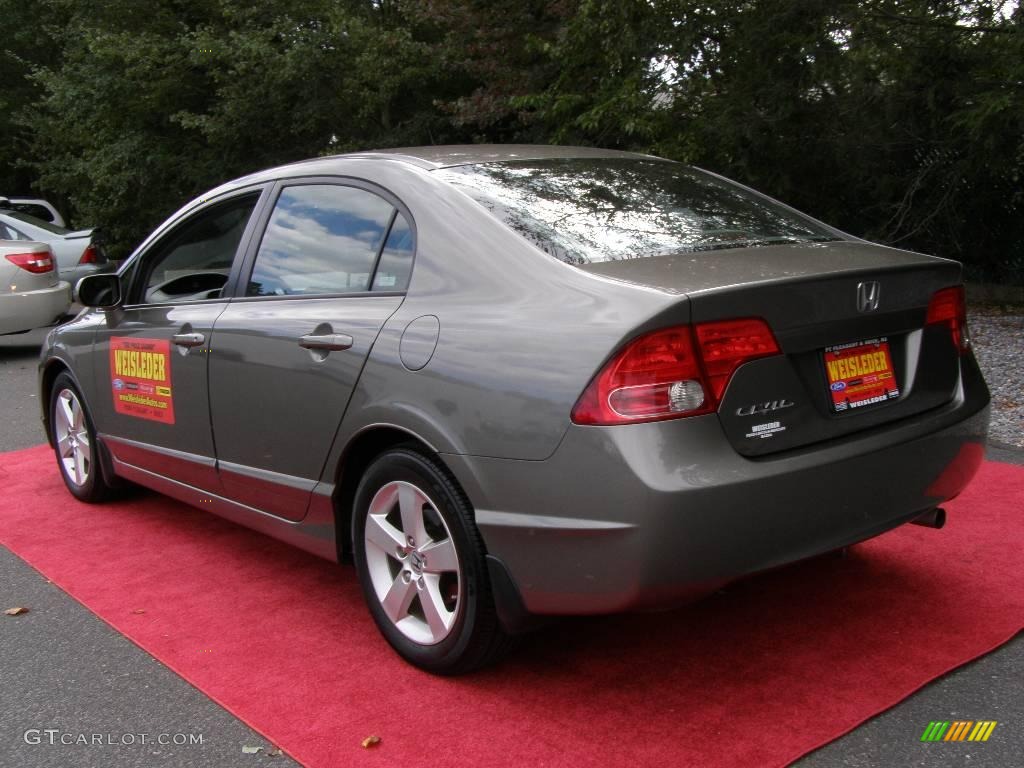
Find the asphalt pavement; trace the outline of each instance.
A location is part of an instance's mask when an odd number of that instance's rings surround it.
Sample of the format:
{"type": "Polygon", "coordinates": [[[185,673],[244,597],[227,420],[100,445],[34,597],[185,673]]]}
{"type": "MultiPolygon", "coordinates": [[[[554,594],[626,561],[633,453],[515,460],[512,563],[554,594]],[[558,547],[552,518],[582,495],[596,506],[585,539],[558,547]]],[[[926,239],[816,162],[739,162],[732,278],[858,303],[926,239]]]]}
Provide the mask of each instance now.
{"type": "MultiPolygon", "coordinates": [[[[0,610],[15,606],[30,606],[30,613],[0,621],[0,768],[76,768],[95,765],[107,768],[221,768],[299,765],[285,755],[272,755],[275,746],[81,605],[4,547],[0,546],[0,610]],[[75,744],[83,735],[88,743],[98,736],[102,744],[75,744]]],[[[38,352],[46,333],[40,330],[21,336],[0,336],[0,452],[44,443],[36,385],[38,352]]]]}
{"type": "MultiPolygon", "coordinates": [[[[271,756],[272,744],[79,604],[8,550],[0,546],[0,609],[20,604],[32,607],[28,614],[0,621],[0,768],[155,767],[232,768],[236,766],[296,766],[287,756],[271,756]],[[85,736],[88,742],[98,735],[103,744],[61,744],[85,736]]],[[[1018,637],[1000,649],[941,678],[893,708],[797,763],[800,768],[901,766],[925,768],[1021,766],[1024,753],[1024,638],[1018,637]],[[988,743],[921,743],[920,736],[931,720],[989,719],[999,722],[988,743]]],[[[37,355],[45,333],[0,337],[0,452],[43,443],[36,383],[37,355]]],[[[1024,465],[1024,451],[992,447],[990,458],[1024,465]]],[[[800,713],[806,720],[819,717],[817,711],[800,713]]],[[[927,654],[927,649],[908,648],[907,653],[927,654]]],[[[776,737],[786,739],[785,728],[776,737]]]]}

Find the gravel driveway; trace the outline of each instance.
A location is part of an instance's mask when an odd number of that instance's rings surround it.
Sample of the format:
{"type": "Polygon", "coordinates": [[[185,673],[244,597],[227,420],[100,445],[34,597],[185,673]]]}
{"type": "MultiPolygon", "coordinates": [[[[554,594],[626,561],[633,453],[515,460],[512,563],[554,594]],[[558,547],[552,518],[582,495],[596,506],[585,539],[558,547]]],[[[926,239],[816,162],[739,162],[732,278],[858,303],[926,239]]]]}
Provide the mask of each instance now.
{"type": "Polygon", "coordinates": [[[992,418],[989,437],[991,443],[1005,447],[1024,448],[1024,314],[1002,313],[981,310],[969,314],[969,327],[976,354],[992,395],[992,418]]]}

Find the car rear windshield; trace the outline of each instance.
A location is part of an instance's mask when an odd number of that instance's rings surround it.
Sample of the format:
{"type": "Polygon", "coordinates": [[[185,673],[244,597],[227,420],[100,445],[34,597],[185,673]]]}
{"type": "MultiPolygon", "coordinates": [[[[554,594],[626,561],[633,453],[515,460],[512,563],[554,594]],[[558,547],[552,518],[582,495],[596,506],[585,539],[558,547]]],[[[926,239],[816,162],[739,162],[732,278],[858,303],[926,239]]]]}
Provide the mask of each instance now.
{"type": "Polygon", "coordinates": [[[9,206],[11,210],[30,215],[43,221],[52,223],[54,219],[53,213],[44,206],[33,203],[16,202],[12,201],[9,206]]]}
{"type": "Polygon", "coordinates": [[[785,207],[710,174],[670,161],[637,159],[589,158],[498,162],[441,169],[436,172],[476,200],[501,221],[547,253],[567,263],[577,265],[686,252],[798,242],[821,242],[840,239],[835,232],[785,207]]]}
{"type": "Polygon", "coordinates": [[[25,213],[14,211],[4,211],[12,218],[39,228],[56,235],[64,235],[72,231],[65,228],[25,213]]]}

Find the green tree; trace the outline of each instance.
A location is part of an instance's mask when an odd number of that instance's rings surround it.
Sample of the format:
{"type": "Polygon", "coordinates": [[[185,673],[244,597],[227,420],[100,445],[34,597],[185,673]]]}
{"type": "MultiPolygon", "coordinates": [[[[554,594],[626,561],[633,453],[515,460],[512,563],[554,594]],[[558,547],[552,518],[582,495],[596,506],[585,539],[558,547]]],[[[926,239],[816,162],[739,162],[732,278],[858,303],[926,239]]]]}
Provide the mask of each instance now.
{"type": "Polygon", "coordinates": [[[463,138],[434,102],[439,71],[399,7],[392,3],[321,0],[251,3],[236,1],[147,0],[84,6],[62,0],[42,0],[45,7],[61,11],[68,17],[55,39],[63,54],[58,64],[36,63],[30,81],[42,94],[19,118],[32,137],[31,162],[42,188],[66,193],[79,220],[103,225],[115,254],[124,255],[148,231],[183,202],[220,181],[270,165],[352,148],[463,138]]]}
{"type": "Polygon", "coordinates": [[[965,260],[990,278],[1022,277],[1021,153],[1024,65],[1020,8],[1014,3],[917,0],[748,0],[741,2],[674,0],[619,2],[587,0],[569,22],[565,34],[540,50],[548,62],[559,62],[562,73],[543,90],[520,99],[542,134],[559,141],[641,149],[702,165],[747,182],[858,235],[965,260]]]}
{"type": "Polygon", "coordinates": [[[49,6],[40,7],[17,0],[0,0],[0,17],[3,21],[4,32],[0,46],[0,121],[0,195],[32,192],[37,178],[25,161],[31,154],[31,134],[18,118],[19,113],[29,108],[41,95],[41,89],[30,77],[34,67],[42,65],[56,67],[61,59],[61,47],[53,40],[53,31],[62,25],[60,10],[49,6]]]}
{"type": "Polygon", "coordinates": [[[311,0],[113,0],[85,5],[68,0],[0,1],[18,31],[1,43],[0,77],[10,81],[0,113],[0,184],[34,186],[69,200],[82,223],[101,223],[120,254],[187,198],[228,177],[301,157],[380,146],[475,141],[580,143],[648,151],[704,166],[749,183],[855,234],[964,260],[981,276],[1024,281],[1024,20],[1018,3],[993,0],[311,0]]]}

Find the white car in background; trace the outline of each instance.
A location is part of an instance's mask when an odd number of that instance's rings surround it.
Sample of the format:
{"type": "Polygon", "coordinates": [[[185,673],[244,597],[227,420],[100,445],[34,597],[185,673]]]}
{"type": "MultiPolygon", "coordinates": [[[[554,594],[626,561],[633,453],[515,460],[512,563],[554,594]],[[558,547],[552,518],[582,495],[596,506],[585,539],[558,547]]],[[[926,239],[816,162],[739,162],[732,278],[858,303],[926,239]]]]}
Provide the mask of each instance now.
{"type": "Polygon", "coordinates": [[[18,333],[54,324],[59,318],[67,313],[71,303],[71,289],[68,283],[60,279],[53,253],[47,244],[41,242],[0,240],[0,335],[18,333]]]}
{"type": "Polygon", "coordinates": [[[81,278],[92,274],[116,271],[117,265],[108,259],[101,245],[96,239],[96,229],[72,231],[21,212],[8,209],[0,209],[0,239],[43,242],[51,246],[61,278],[69,282],[73,290],[81,278]]]}
{"type": "Polygon", "coordinates": [[[0,210],[7,209],[27,214],[61,227],[68,227],[68,223],[57,209],[49,201],[39,198],[17,197],[8,198],[0,195],[0,210]]]}

